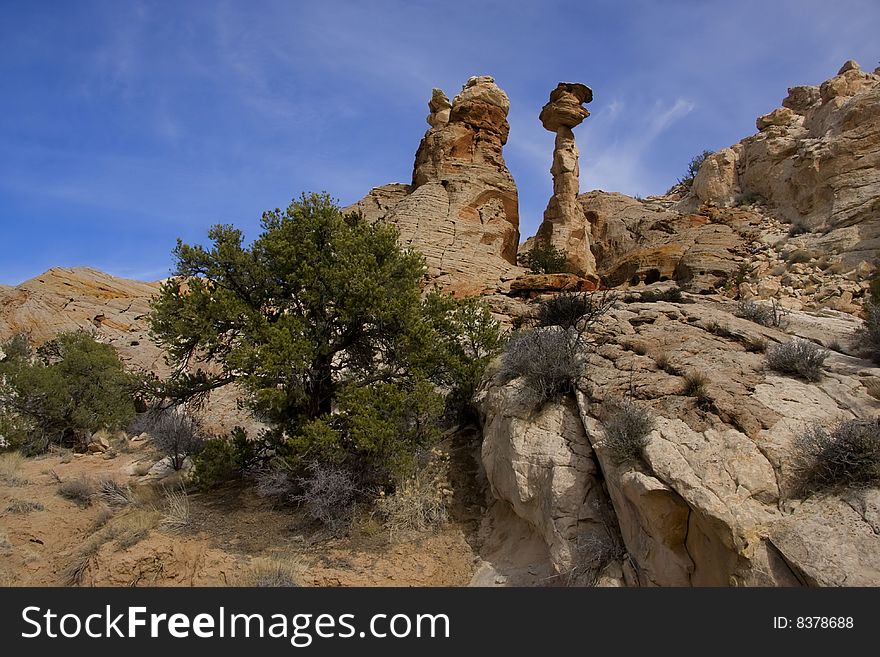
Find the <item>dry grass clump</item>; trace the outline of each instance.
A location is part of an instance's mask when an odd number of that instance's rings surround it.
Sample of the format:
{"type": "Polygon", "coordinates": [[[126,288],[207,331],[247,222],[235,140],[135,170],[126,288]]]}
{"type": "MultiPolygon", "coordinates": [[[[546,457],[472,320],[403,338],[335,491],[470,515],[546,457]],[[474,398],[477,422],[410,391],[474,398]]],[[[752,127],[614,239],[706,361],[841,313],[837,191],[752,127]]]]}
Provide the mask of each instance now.
{"type": "Polygon", "coordinates": [[[239,587],[284,587],[301,587],[300,581],[301,565],[297,562],[290,560],[266,559],[266,558],[253,560],[250,567],[241,573],[233,580],[232,585],[239,587]]]}
{"type": "Polygon", "coordinates": [[[97,490],[96,484],[90,479],[81,475],[80,477],[62,482],[59,486],[57,492],[62,497],[83,507],[89,506],[97,490]]]}
{"type": "Polygon", "coordinates": [[[128,485],[120,483],[114,480],[105,479],[99,482],[96,497],[112,508],[120,508],[128,506],[135,503],[135,498],[131,489],[128,485]]]}
{"type": "Polygon", "coordinates": [[[27,514],[36,511],[44,511],[44,506],[42,503],[28,500],[15,500],[7,507],[7,511],[14,514],[27,514]]]}
{"type": "Polygon", "coordinates": [[[423,531],[438,528],[446,522],[448,517],[447,508],[452,492],[448,479],[449,456],[436,448],[431,454],[429,462],[409,476],[399,481],[393,494],[387,496],[382,491],[376,502],[376,509],[386,528],[392,533],[404,531],[423,531]]]}
{"type": "Polygon", "coordinates": [[[683,394],[687,396],[696,398],[699,404],[704,404],[712,401],[708,391],[708,385],[710,381],[707,375],[703,372],[694,370],[683,374],[684,381],[683,394]]]}
{"type": "Polygon", "coordinates": [[[164,496],[164,504],[165,510],[159,522],[160,527],[167,530],[177,532],[182,531],[189,526],[191,519],[189,498],[185,488],[177,488],[175,489],[166,489],[164,496]]]}
{"type": "Polygon", "coordinates": [[[116,537],[116,547],[125,550],[135,545],[147,537],[151,531],[158,526],[161,514],[156,510],[136,509],[117,517],[107,526],[116,537]]]}
{"type": "Polygon", "coordinates": [[[25,485],[29,482],[21,475],[21,471],[25,458],[20,452],[8,452],[0,455],[0,481],[8,486],[16,487],[25,485]]]}

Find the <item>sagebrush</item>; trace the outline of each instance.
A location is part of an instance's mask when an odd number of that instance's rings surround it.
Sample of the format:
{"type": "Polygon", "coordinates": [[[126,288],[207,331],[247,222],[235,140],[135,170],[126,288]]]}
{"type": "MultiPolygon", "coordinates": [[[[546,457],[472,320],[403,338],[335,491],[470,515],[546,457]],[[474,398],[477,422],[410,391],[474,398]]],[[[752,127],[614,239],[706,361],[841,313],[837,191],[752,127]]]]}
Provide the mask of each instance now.
{"type": "Polygon", "coordinates": [[[778,372],[797,376],[809,381],[817,381],[821,378],[822,366],[828,355],[827,351],[809,340],[796,338],[788,342],[774,345],[767,348],[765,359],[768,367],[778,372]]]}
{"type": "Polygon", "coordinates": [[[533,392],[541,403],[550,400],[572,391],[583,370],[583,364],[578,348],[577,336],[558,327],[546,329],[537,329],[520,332],[511,339],[503,353],[499,375],[507,379],[522,377],[526,388],[533,392]]]}
{"type": "Polygon", "coordinates": [[[829,490],[874,487],[880,485],[880,417],[868,419],[854,419],[842,422],[830,431],[819,425],[809,426],[795,441],[792,492],[800,495],[829,490]]]}

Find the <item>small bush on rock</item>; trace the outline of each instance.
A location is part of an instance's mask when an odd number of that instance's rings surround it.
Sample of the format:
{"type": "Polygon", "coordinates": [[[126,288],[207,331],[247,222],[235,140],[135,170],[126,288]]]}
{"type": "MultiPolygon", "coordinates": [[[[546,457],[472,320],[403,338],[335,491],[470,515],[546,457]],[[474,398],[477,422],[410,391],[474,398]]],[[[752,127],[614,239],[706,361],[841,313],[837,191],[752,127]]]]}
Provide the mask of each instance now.
{"type": "Polygon", "coordinates": [[[525,254],[525,263],[533,273],[542,274],[565,273],[568,268],[565,253],[551,244],[544,242],[537,242],[529,252],[525,254]]]}
{"type": "Polygon", "coordinates": [[[576,337],[567,331],[556,327],[548,329],[539,329],[522,332],[512,338],[503,355],[501,364],[500,375],[508,379],[523,377],[526,388],[532,391],[541,402],[555,398],[572,390],[576,381],[581,374],[583,365],[578,351],[576,337]]]}
{"type": "Polygon", "coordinates": [[[797,376],[809,381],[818,381],[821,376],[821,367],[829,353],[811,341],[796,338],[788,342],[774,345],[768,348],[765,356],[768,367],[778,372],[797,376]]]}
{"type": "Polygon", "coordinates": [[[598,293],[582,293],[564,291],[538,304],[535,320],[539,327],[550,327],[557,326],[567,330],[574,330],[581,339],[586,331],[611,309],[616,299],[615,295],[606,292],[598,293]]]}
{"type": "Polygon", "coordinates": [[[880,363],[880,300],[872,296],[868,303],[864,305],[865,317],[865,321],[863,326],[857,331],[856,336],[857,343],[862,350],[876,363],[880,363]]]}
{"type": "Polygon", "coordinates": [[[817,425],[809,427],[795,440],[794,493],[799,495],[844,488],[850,489],[876,486],[880,485],[880,418],[855,419],[842,422],[831,431],[817,425]]]}
{"type": "Polygon", "coordinates": [[[785,319],[791,311],[781,306],[774,298],[769,305],[756,302],[753,300],[745,300],[740,302],[734,314],[737,316],[767,327],[780,327],[785,323],[785,319]]]}
{"type": "Polygon", "coordinates": [[[602,413],[602,420],[605,430],[605,444],[618,462],[631,462],[641,458],[648,436],[655,426],[655,419],[649,410],[637,404],[631,400],[623,400],[609,403],[602,413]]]}

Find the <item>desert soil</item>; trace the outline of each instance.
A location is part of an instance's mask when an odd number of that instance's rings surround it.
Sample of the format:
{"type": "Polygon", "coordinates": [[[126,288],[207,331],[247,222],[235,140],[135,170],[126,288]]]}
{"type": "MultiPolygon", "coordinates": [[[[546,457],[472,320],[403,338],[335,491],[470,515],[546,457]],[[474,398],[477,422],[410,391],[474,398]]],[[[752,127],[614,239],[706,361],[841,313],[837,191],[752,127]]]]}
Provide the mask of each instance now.
{"type": "Polygon", "coordinates": [[[310,586],[465,586],[474,574],[476,557],[470,544],[475,523],[466,517],[451,521],[436,532],[391,536],[370,516],[359,516],[349,537],[331,538],[292,508],[277,508],[242,485],[230,485],[215,491],[189,494],[190,522],[185,529],[175,531],[155,524],[161,517],[164,499],[161,489],[127,473],[138,462],[152,463],[156,458],[148,444],[136,444],[116,456],[53,454],[23,460],[15,478],[0,482],[0,586],[50,586],[71,584],[71,563],[86,562],[78,580],[82,586],[222,586],[239,584],[256,563],[282,563],[293,566],[302,585],[310,586]],[[58,495],[59,482],[83,477],[113,480],[131,485],[139,501],[137,506],[114,510],[112,518],[102,501],[81,506],[58,495]],[[100,541],[97,550],[90,550],[110,525],[129,527],[147,517],[148,534],[131,546],[117,536],[100,541]],[[34,502],[43,507],[23,513],[13,511],[16,502],[34,502]]]}

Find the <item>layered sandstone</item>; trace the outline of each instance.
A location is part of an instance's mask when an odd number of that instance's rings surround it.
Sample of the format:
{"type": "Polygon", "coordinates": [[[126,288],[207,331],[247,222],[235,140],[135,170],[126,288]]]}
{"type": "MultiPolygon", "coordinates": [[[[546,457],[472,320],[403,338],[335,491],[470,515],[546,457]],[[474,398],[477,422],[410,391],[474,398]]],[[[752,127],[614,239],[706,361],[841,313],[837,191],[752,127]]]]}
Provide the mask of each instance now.
{"type": "Polygon", "coordinates": [[[592,101],[592,90],[580,83],[559,83],[550,96],[549,102],[543,107],[539,117],[545,129],[556,134],[551,173],[553,177],[553,194],[544,213],[543,221],[536,235],[536,241],[554,246],[565,253],[570,271],[588,279],[596,279],[596,263],[590,245],[590,228],[578,199],[579,187],[579,153],[572,129],[580,124],[590,114],[582,104],[592,101]]]}
{"type": "Polygon", "coordinates": [[[515,183],[503,159],[502,150],[509,133],[508,113],[510,105],[508,97],[489,76],[471,77],[451,103],[440,89],[434,89],[429,105],[428,128],[416,154],[411,186],[395,184],[376,188],[349,209],[359,209],[372,221],[384,220],[396,224],[400,231],[401,243],[417,250],[425,256],[430,278],[440,287],[459,294],[477,294],[497,286],[501,280],[515,272],[519,232],[518,196],[515,183]]]}
{"type": "Polygon", "coordinates": [[[869,261],[880,252],[880,126],[880,74],[862,71],[856,62],[848,61],[834,77],[817,86],[791,87],[781,106],[756,120],[758,133],[712,155],[706,160],[695,179],[693,190],[700,201],[723,206],[756,199],[765,200],[777,216],[814,234],[816,240],[821,239],[826,251],[847,254],[847,264],[855,265],[864,260],[869,261]]]}
{"type": "MultiPolygon", "coordinates": [[[[477,396],[484,430],[482,457],[494,502],[489,520],[503,536],[532,535],[544,544],[544,560],[563,581],[588,573],[587,583],[640,586],[880,586],[879,489],[869,488],[800,499],[791,495],[791,477],[798,455],[793,441],[814,422],[829,427],[842,420],[875,416],[879,404],[869,391],[880,381],[880,367],[835,350],[827,358],[820,381],[812,383],[771,371],[750,344],[788,342],[792,333],[824,345],[848,343],[861,322],[843,313],[791,313],[787,332],[735,317],[736,304],[686,297],[686,303],[646,302],[646,294],[621,299],[592,331],[601,346],[582,350],[586,365],[573,394],[541,404],[529,394],[522,379],[508,379],[490,372],[477,396]],[[641,458],[621,461],[606,444],[605,421],[614,403],[629,397],[656,417],[641,458]],[[685,376],[699,372],[707,379],[702,399],[688,395],[685,376]],[[511,513],[520,519],[522,528],[509,518],[511,513]]],[[[526,574],[486,558],[480,582],[494,566],[495,581],[521,583],[526,574]]],[[[541,562],[533,550],[526,572],[542,572],[541,562]]],[[[669,284],[657,284],[654,296],[669,284]]]]}

